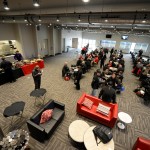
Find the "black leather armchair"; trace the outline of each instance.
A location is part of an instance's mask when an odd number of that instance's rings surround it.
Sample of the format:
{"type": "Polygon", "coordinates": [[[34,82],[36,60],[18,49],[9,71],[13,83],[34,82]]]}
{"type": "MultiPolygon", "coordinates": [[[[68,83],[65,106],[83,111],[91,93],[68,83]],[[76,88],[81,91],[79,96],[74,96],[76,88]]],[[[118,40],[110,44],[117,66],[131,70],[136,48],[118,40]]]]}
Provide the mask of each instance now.
{"type": "Polygon", "coordinates": [[[30,133],[32,137],[36,139],[41,142],[43,142],[51,136],[60,123],[63,119],[65,114],[65,105],[61,103],[54,100],[51,100],[47,103],[27,121],[27,125],[30,133]],[[53,111],[52,118],[47,122],[43,124],[40,124],[40,120],[42,112],[48,109],[53,109],[53,111]]]}

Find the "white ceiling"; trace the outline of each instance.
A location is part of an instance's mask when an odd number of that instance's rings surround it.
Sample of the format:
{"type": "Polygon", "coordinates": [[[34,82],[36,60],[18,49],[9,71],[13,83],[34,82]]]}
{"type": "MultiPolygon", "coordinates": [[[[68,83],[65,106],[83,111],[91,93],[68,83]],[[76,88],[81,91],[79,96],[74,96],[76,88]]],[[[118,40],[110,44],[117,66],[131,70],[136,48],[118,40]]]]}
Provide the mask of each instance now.
{"type": "Polygon", "coordinates": [[[34,24],[38,24],[38,18],[40,15],[42,19],[41,23],[45,23],[49,24],[49,23],[61,25],[65,26],[67,25],[71,27],[76,27],[77,25],[82,28],[88,28],[86,27],[96,28],[100,28],[100,27],[108,29],[112,29],[111,25],[119,29],[130,29],[136,27],[138,28],[136,30],[144,30],[148,31],[150,28],[150,0],[92,0],[88,3],[85,3],[80,0],[40,0],[40,8],[34,8],[32,0],[7,0],[11,11],[7,11],[3,9],[3,0],[0,0],[0,23],[26,23],[24,19],[25,14],[27,14],[28,22],[34,24]],[[78,22],[78,18],[79,14],[81,17],[81,22],[78,22]],[[141,23],[145,16],[147,22],[141,23]],[[56,22],[56,17],[59,17],[60,22],[56,22]],[[13,17],[17,20],[13,22],[13,17]],[[104,22],[107,18],[108,22],[104,22]],[[137,10],[137,16],[136,12],[137,10]]]}

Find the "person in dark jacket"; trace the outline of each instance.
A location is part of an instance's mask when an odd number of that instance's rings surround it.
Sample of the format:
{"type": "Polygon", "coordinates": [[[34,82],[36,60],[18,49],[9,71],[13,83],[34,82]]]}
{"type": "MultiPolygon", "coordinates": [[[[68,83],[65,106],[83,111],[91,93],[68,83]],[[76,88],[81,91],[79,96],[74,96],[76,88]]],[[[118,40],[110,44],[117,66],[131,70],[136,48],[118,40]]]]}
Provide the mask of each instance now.
{"type": "Polygon", "coordinates": [[[2,57],[2,61],[0,65],[0,69],[1,67],[4,71],[6,76],[6,80],[9,82],[15,82],[16,81],[13,75],[12,67],[12,63],[9,61],[5,60],[5,57],[2,57]]]}
{"type": "Polygon", "coordinates": [[[77,74],[75,78],[76,89],[79,90],[80,90],[80,82],[82,75],[82,70],[80,66],[79,65],[77,74]]]}
{"type": "Polygon", "coordinates": [[[39,66],[37,64],[32,72],[32,75],[34,80],[35,86],[35,90],[38,89],[40,89],[41,81],[41,76],[42,74],[39,66]]]}
{"type": "Polygon", "coordinates": [[[19,51],[16,51],[15,56],[14,54],[14,59],[18,61],[24,60],[23,59],[23,58],[20,52],[19,54],[19,51]]]}
{"type": "Polygon", "coordinates": [[[104,67],[104,65],[106,58],[106,53],[104,53],[100,61],[100,68],[104,67]]]}
{"type": "Polygon", "coordinates": [[[114,74],[113,72],[111,77],[107,79],[107,83],[111,84],[112,88],[116,89],[118,86],[118,80],[115,73],[114,74]]]}
{"type": "Polygon", "coordinates": [[[106,102],[111,103],[116,103],[116,94],[115,90],[111,87],[111,83],[107,82],[106,84],[107,85],[103,87],[99,94],[99,98],[106,102]]]}
{"type": "Polygon", "coordinates": [[[99,78],[101,74],[101,73],[98,69],[97,72],[94,73],[94,76],[91,84],[92,90],[91,96],[92,94],[92,96],[96,96],[97,89],[98,89],[100,85],[100,81],[99,78]]]}

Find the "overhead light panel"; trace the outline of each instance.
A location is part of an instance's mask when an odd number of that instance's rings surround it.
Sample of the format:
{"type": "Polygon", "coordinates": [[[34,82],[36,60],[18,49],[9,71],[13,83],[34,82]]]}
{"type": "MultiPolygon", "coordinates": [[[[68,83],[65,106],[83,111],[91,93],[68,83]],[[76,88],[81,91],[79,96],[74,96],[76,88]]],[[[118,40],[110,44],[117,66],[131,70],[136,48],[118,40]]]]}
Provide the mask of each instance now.
{"type": "Polygon", "coordinates": [[[6,10],[10,10],[9,6],[8,8],[8,4],[7,0],[4,0],[3,3],[3,8],[6,10]]]}
{"type": "Polygon", "coordinates": [[[86,3],[90,1],[91,0],[81,0],[86,3]]]}
{"type": "Polygon", "coordinates": [[[40,6],[39,1],[40,0],[33,0],[33,6],[38,7],[40,6]]]}

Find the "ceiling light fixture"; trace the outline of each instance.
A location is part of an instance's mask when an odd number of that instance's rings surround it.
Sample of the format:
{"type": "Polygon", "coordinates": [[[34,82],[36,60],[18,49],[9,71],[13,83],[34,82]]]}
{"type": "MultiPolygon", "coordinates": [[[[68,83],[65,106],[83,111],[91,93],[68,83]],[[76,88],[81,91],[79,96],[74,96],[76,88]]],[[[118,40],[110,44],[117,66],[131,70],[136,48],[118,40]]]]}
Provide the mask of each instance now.
{"type": "Polygon", "coordinates": [[[51,26],[53,24],[50,23],[49,25],[51,26]]]}
{"type": "Polygon", "coordinates": [[[112,29],[114,26],[111,26],[112,29]]]}
{"type": "Polygon", "coordinates": [[[108,22],[107,18],[105,21],[106,22],[108,22]]]}
{"type": "Polygon", "coordinates": [[[8,8],[8,4],[7,0],[4,0],[3,3],[4,6],[2,7],[6,10],[10,10],[9,6],[8,8]]]}
{"type": "Polygon", "coordinates": [[[24,16],[24,21],[27,22],[26,16],[25,18],[24,16]]]}
{"type": "Polygon", "coordinates": [[[40,0],[33,0],[33,6],[38,7],[40,6],[39,1],[40,0]]]}
{"type": "Polygon", "coordinates": [[[58,15],[56,21],[59,22],[60,21],[58,15]]]}
{"type": "Polygon", "coordinates": [[[40,15],[38,21],[41,22],[42,21],[40,15]]]}
{"type": "Polygon", "coordinates": [[[13,16],[13,22],[15,22],[15,18],[13,16]]]}
{"type": "Polygon", "coordinates": [[[81,0],[86,3],[90,1],[91,0],[81,0]]]}
{"type": "Polygon", "coordinates": [[[146,23],[146,20],[143,20],[142,23],[146,23]]]}
{"type": "Polygon", "coordinates": [[[79,14],[78,21],[79,23],[81,21],[80,16],[79,14]]]}

